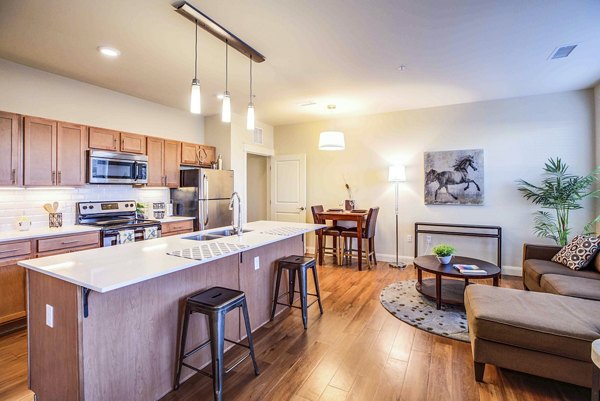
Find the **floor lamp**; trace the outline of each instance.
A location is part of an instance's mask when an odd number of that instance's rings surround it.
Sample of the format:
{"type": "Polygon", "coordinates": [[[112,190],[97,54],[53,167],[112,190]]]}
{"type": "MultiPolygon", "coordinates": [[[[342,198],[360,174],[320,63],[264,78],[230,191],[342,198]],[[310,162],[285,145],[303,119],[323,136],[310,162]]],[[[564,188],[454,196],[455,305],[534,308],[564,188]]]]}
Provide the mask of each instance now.
{"type": "Polygon", "coordinates": [[[399,232],[398,228],[399,204],[399,182],[406,182],[406,174],[404,165],[393,165],[389,167],[388,181],[395,183],[395,215],[396,253],[396,257],[395,264],[390,262],[389,266],[396,268],[405,268],[406,264],[399,261],[399,232]]]}

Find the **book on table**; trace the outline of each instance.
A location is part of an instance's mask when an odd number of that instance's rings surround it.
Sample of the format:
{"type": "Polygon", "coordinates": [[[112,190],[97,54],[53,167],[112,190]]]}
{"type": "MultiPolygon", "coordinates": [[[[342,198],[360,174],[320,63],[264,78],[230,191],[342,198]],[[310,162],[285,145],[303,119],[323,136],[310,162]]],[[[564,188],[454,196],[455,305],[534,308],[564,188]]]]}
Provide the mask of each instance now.
{"type": "Polygon", "coordinates": [[[452,266],[462,274],[471,275],[486,275],[488,272],[484,270],[479,268],[480,267],[476,265],[460,264],[455,264],[452,266]]]}

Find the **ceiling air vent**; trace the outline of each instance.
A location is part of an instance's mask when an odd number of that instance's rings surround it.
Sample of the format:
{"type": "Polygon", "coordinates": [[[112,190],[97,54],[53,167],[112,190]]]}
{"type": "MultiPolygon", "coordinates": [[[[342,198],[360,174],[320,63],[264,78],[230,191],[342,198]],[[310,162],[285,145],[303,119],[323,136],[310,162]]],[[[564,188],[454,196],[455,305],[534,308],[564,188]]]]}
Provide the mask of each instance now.
{"type": "Polygon", "coordinates": [[[571,53],[577,46],[578,45],[566,45],[568,46],[563,46],[556,49],[555,49],[553,53],[551,54],[550,59],[557,59],[564,58],[568,57],[571,53]]]}
{"type": "Polygon", "coordinates": [[[254,129],[253,143],[256,144],[263,144],[263,132],[262,128],[258,128],[258,127],[254,129]]]}

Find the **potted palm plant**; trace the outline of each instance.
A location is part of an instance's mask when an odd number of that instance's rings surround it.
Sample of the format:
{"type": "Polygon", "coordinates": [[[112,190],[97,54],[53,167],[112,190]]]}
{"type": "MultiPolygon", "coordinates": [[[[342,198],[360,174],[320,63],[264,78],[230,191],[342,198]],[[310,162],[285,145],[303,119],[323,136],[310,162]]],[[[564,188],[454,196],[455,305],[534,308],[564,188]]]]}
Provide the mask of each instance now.
{"type": "MultiPolygon", "coordinates": [[[[597,180],[597,176],[600,172],[600,168],[596,168],[593,172],[585,176],[577,176],[568,172],[569,166],[558,157],[554,159],[550,158],[545,164],[543,181],[539,184],[535,185],[522,179],[517,182],[521,185],[517,188],[522,194],[524,198],[544,209],[552,210],[553,214],[546,210],[537,210],[534,215],[534,233],[539,237],[553,239],[559,246],[565,246],[568,242],[568,238],[571,231],[569,224],[569,217],[572,210],[583,209],[581,202],[588,197],[598,198],[599,190],[593,190],[592,187],[597,180]]],[[[584,227],[583,234],[592,234],[595,230],[595,224],[600,221],[600,215],[584,227]]]]}
{"type": "Polygon", "coordinates": [[[438,261],[442,264],[449,264],[452,258],[456,251],[456,250],[453,246],[446,244],[440,244],[432,247],[432,253],[437,256],[438,261]]]}

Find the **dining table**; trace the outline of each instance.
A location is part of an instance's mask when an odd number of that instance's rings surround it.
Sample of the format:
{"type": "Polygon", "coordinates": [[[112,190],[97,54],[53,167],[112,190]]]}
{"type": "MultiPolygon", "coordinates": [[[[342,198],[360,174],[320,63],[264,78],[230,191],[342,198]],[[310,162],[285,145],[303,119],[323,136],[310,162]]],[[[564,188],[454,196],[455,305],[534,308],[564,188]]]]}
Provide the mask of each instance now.
{"type": "MultiPolygon", "coordinates": [[[[363,226],[366,221],[368,214],[368,210],[353,210],[333,209],[329,209],[325,211],[317,213],[318,221],[319,224],[326,224],[328,220],[332,221],[334,226],[336,226],[338,221],[349,221],[356,222],[357,232],[357,249],[359,257],[358,258],[358,271],[362,270],[362,236],[363,226]]],[[[323,237],[322,230],[317,231],[319,252],[318,256],[319,264],[322,265],[324,256],[323,237]]]]}

